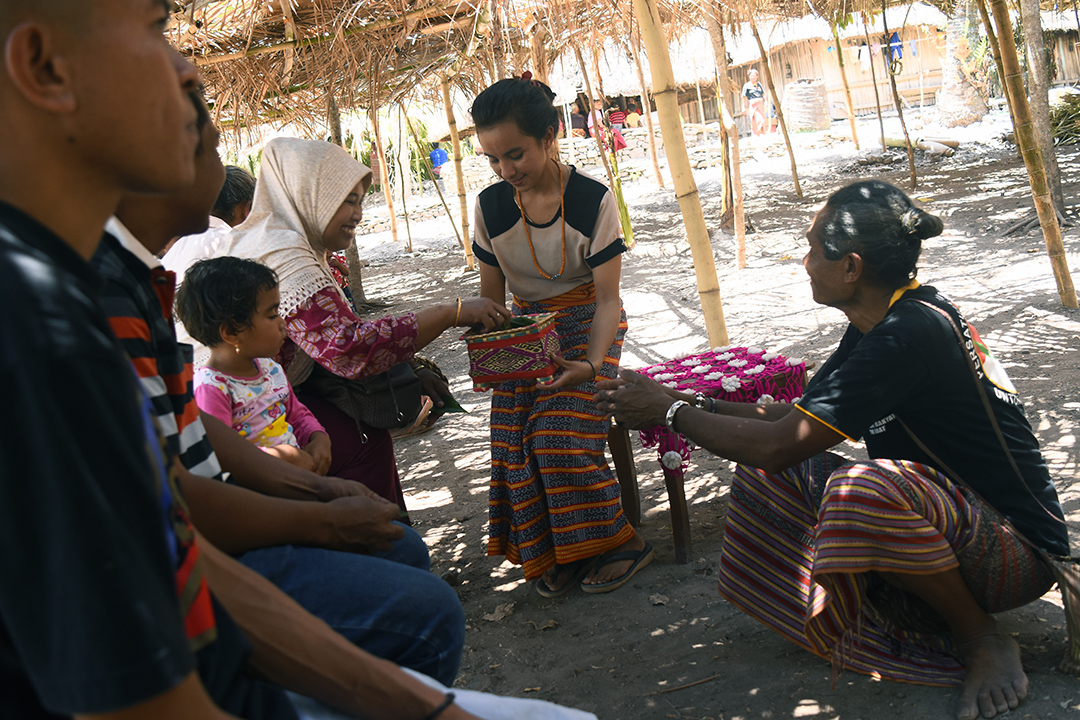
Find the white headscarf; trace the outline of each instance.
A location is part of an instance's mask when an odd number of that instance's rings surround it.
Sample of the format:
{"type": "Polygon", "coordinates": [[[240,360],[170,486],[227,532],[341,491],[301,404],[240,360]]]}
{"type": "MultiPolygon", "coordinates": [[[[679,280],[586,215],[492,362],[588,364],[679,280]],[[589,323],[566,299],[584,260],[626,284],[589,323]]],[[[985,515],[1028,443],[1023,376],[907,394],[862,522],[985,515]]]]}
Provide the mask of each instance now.
{"type": "MultiPolygon", "coordinates": [[[[323,234],[331,219],[357,184],[362,183],[364,192],[371,183],[371,171],[340,147],[327,142],[289,138],[275,138],[265,146],[251,211],[246,220],[217,241],[214,256],[228,255],[260,261],[278,274],[282,316],[287,316],[317,292],[326,288],[341,292],[330,272],[323,243],[323,234]]],[[[299,352],[288,370],[289,379],[295,384],[302,382],[311,373],[312,361],[305,353],[299,352]]]]}

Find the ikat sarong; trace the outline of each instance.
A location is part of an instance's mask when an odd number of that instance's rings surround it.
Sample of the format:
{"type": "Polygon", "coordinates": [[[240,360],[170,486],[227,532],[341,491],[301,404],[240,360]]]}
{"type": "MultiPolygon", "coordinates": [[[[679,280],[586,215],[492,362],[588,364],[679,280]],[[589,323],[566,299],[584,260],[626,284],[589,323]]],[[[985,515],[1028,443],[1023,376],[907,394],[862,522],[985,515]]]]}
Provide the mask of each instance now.
{"type": "MultiPolygon", "coordinates": [[[[621,510],[619,485],[605,457],[609,418],[598,412],[592,398],[595,391],[594,381],[553,392],[541,390],[531,379],[504,383],[493,391],[491,414],[491,470],[488,556],[504,555],[513,563],[522,565],[527,579],[534,579],[554,565],[594,556],[631,539],[634,532],[621,510]]],[[[515,315],[555,312],[562,355],[569,360],[584,359],[596,305],[594,285],[588,283],[557,297],[538,302],[521,302],[516,297],[512,308],[515,315]]],[[[623,311],[617,335],[597,373],[601,378],[615,378],[627,325],[623,311]]]]}
{"type": "Polygon", "coordinates": [[[739,608],[795,644],[832,662],[835,672],[845,668],[888,679],[938,686],[959,685],[965,674],[942,619],[925,602],[886,583],[875,571],[931,574],[958,568],[976,600],[989,613],[1022,606],[1042,596],[1054,583],[1049,570],[1020,539],[979,511],[982,504],[930,467],[915,462],[882,460],[849,464],[837,455],[823,454],[776,475],[738,465],[733,483],[719,574],[719,592],[739,608]]]}

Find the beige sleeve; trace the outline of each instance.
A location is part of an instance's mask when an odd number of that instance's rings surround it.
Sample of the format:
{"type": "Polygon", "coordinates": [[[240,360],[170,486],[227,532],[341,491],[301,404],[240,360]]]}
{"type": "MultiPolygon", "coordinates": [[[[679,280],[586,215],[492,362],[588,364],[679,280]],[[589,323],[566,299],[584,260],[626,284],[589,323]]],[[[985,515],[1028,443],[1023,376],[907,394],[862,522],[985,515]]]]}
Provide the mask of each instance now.
{"type": "Polygon", "coordinates": [[[480,199],[478,194],[474,203],[473,224],[473,239],[474,243],[487,252],[494,255],[493,246],[487,230],[481,209],[480,199]]]}
{"type": "Polygon", "coordinates": [[[614,194],[609,191],[603,196],[591,239],[588,256],[591,257],[602,251],[613,243],[622,238],[623,233],[617,204],[614,194]]]}

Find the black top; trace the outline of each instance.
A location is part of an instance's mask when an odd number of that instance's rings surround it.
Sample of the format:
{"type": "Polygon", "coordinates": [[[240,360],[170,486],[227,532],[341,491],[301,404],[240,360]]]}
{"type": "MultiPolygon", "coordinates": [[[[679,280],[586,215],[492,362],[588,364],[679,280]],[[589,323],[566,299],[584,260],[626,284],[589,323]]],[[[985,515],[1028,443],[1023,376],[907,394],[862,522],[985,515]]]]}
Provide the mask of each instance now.
{"type": "Polygon", "coordinates": [[[0,717],[16,720],[104,712],[145,701],[172,688],[198,666],[212,697],[228,711],[248,717],[296,718],[281,690],[253,683],[243,676],[250,649],[224,611],[213,605],[193,561],[197,555],[187,515],[168,478],[161,440],[130,363],[118,347],[97,301],[97,277],[74,251],[45,227],[10,206],[0,203],[0,336],[0,370],[7,386],[5,412],[0,415],[0,644],[0,717]],[[181,610],[177,589],[180,578],[184,588],[196,591],[181,610]],[[193,646],[202,645],[196,662],[193,646]]]}
{"type": "Polygon", "coordinates": [[[760,99],[764,97],[765,93],[763,86],[760,82],[752,83],[748,82],[743,85],[742,95],[747,99],[750,100],[760,99]]]}
{"type": "Polygon", "coordinates": [[[850,438],[864,438],[870,458],[909,460],[933,465],[895,420],[899,416],[927,447],[1034,542],[1053,554],[1068,555],[1068,536],[1057,494],[1020,400],[1001,365],[991,356],[974,330],[947,299],[930,286],[921,286],[906,291],[890,308],[884,319],[864,335],[850,324],[834,353],[811,381],[798,407],[850,438]],[[1027,485],[1015,476],[989,420],[963,349],[945,316],[917,301],[926,301],[945,311],[978,350],[983,385],[1010,450],[1024,476],[1027,485]]]}

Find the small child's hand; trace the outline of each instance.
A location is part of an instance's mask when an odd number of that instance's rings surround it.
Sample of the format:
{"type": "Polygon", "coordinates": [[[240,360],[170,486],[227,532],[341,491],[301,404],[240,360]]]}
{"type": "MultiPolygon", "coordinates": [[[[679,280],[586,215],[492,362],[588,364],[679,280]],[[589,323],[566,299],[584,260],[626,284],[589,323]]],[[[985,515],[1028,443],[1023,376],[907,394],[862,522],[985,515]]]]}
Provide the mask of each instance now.
{"type": "Polygon", "coordinates": [[[330,467],[332,455],[331,452],[331,441],[328,435],[323,432],[315,432],[310,435],[309,441],[304,450],[313,458],[314,464],[313,472],[320,475],[326,475],[330,467]]]}
{"type": "Polygon", "coordinates": [[[315,472],[316,463],[312,455],[304,450],[288,444],[282,444],[268,448],[260,448],[266,453],[310,472],[315,472]]]}

